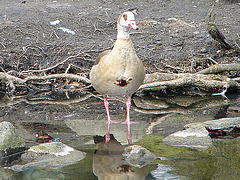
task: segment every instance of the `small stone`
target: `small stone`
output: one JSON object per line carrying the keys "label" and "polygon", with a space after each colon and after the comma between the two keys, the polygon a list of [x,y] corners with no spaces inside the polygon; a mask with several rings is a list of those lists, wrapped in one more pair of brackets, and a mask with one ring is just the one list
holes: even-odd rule
{"label": "small stone", "polygon": [[201,48],[200,52],[203,53],[207,53],[208,52],[206,48]]}

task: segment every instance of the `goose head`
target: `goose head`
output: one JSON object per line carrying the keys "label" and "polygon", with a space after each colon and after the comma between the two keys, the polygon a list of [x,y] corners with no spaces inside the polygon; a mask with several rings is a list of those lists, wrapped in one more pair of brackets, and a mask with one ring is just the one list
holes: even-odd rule
{"label": "goose head", "polygon": [[127,11],[123,13],[119,16],[117,23],[118,33],[118,38],[129,38],[129,35],[130,29],[138,30],[138,26],[136,24],[134,14],[132,11]]}

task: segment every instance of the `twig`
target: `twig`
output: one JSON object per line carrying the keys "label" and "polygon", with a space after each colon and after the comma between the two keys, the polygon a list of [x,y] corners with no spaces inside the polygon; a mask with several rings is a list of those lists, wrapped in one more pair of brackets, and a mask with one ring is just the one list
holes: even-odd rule
{"label": "twig", "polygon": [[182,71],[182,72],[186,71],[183,69],[178,67],[174,67],[170,65],[165,65],[166,68],[169,68]]}
{"label": "twig", "polygon": [[227,99],[226,95],[225,95],[227,91],[227,88],[225,88],[222,92],[218,93],[214,93],[211,95],[215,96],[219,96],[219,95],[223,97],[225,99]]}
{"label": "twig", "polygon": [[77,75],[71,74],[64,74],[66,73],[60,74],[55,74],[44,76],[30,76],[24,79],[19,78],[8,74],[3,72],[0,72],[0,78],[3,82],[10,83],[24,84],[25,83],[32,80],[44,80],[60,78],[64,78],[71,79],[82,82],[87,85],[91,84],[90,80],[88,78]]}
{"label": "twig", "polygon": [[74,64],[70,64],[72,67],[77,68],[84,71],[90,71],[90,69],[86,69],[75,65]]}
{"label": "twig", "polygon": [[23,49],[26,53],[27,51],[28,50],[26,49],[35,47],[39,49],[43,52],[43,54],[47,56],[47,55],[43,49],[43,48],[40,47],[36,45],[30,45],[32,44],[28,45],[24,47],[23,48]]}
{"label": "twig", "polygon": [[214,64],[218,64],[215,60],[210,57],[207,57],[207,59],[211,60]]}
{"label": "twig", "polygon": [[4,38],[3,41],[0,43],[5,50],[6,46],[2,43],[6,40]]}
{"label": "twig", "polygon": [[[235,41],[234,41],[239,50],[240,50],[240,48],[239,44]],[[240,41],[240,35],[238,33],[237,35]]]}
{"label": "twig", "polygon": [[96,32],[97,31],[102,32],[102,30],[97,28],[95,24],[93,24],[95,30],[93,31]]}
{"label": "twig", "polygon": [[0,72],[0,79],[4,81],[5,82],[15,82],[19,84],[24,83],[24,80],[20,78],[13,76],[3,72]]}
{"label": "twig", "polygon": [[53,31],[50,36],[51,38],[53,33],[55,35],[57,39],[61,39],[59,37],[54,30]]}
{"label": "twig", "polygon": [[65,73],[66,75],[71,67],[71,64],[69,64],[67,70],[66,68]]}

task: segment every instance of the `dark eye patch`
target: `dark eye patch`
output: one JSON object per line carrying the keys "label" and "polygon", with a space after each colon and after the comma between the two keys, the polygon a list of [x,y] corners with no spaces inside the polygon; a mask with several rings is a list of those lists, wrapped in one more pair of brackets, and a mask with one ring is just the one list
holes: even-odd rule
{"label": "dark eye patch", "polygon": [[127,20],[127,15],[125,14],[124,13],[123,18],[126,22]]}

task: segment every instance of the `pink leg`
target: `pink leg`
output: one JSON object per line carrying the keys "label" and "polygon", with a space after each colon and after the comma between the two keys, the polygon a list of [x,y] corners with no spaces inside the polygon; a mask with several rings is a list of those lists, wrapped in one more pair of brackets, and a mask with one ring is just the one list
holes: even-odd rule
{"label": "pink leg", "polygon": [[122,124],[138,124],[139,122],[130,121],[130,111],[131,101],[131,97],[127,97],[126,106],[127,111],[126,115],[126,119],[123,123],[122,121]]}
{"label": "pink leg", "polygon": [[131,122],[130,119],[130,111],[131,101],[131,97],[127,97],[126,106],[127,110],[126,117],[126,121],[122,122],[122,124],[127,124],[128,136],[127,135],[128,143],[131,144],[132,144],[132,139],[130,125],[131,124],[140,123],[138,122]]}
{"label": "pink leg", "polygon": [[107,123],[107,131],[105,137],[105,143],[108,143],[110,139],[110,133],[109,135],[110,129],[110,123]]}
{"label": "pink leg", "polygon": [[105,122],[110,124],[111,123],[119,123],[119,121],[113,120],[111,120],[109,110],[109,103],[106,96],[105,98],[104,96],[104,104],[107,116],[107,122]]}
{"label": "pink leg", "polygon": [[106,121],[107,125],[107,130],[105,138],[105,142],[108,143],[110,139],[110,133],[109,135],[110,129],[110,124],[113,123],[118,123],[118,121],[112,121],[110,117],[109,108],[109,104],[107,100],[107,97],[105,97],[104,100],[104,105],[106,110],[107,116],[107,123]]}

